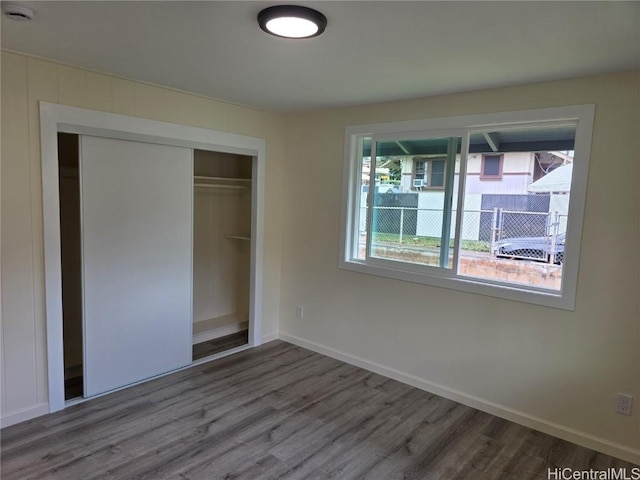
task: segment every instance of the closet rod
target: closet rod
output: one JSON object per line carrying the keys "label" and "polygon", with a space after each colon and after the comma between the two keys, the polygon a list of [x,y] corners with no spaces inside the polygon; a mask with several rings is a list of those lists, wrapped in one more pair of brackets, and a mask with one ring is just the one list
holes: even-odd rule
{"label": "closet rod", "polygon": [[208,184],[194,183],[195,188],[196,187],[200,187],[218,189],[246,189],[249,187],[242,185],[220,185]]}

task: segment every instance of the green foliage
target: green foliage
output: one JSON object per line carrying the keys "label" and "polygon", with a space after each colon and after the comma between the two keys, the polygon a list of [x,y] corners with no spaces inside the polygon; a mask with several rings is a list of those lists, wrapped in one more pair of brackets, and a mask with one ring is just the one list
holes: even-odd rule
{"label": "green foliage", "polygon": [[389,175],[390,179],[392,182],[390,183],[395,183],[399,184],[401,180],[401,176],[402,172],[401,168],[389,168]]}
{"label": "green foliage", "polygon": [[[438,237],[434,237],[407,235],[403,235],[403,240],[402,244],[405,246],[411,246],[429,248],[440,248],[441,239]],[[480,252],[490,252],[490,243],[485,241],[462,240],[462,250]],[[375,242],[394,244],[400,245],[400,238],[399,234],[386,233],[378,232],[374,232],[374,236],[373,238]],[[454,248],[454,242],[452,239],[450,246],[450,248]]]}

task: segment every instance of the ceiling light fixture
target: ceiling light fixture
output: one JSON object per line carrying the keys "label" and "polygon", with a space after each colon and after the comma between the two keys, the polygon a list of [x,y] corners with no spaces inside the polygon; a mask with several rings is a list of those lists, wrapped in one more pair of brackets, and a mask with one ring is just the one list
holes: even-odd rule
{"label": "ceiling light fixture", "polygon": [[20,21],[24,22],[32,20],[34,16],[34,11],[28,8],[19,5],[11,4],[2,4],[2,12],[6,17],[16,21]]}
{"label": "ceiling light fixture", "polygon": [[326,17],[321,13],[313,9],[301,6],[291,5],[279,5],[264,9],[258,15],[258,22],[262,30],[272,35],[285,38],[301,39],[314,37],[322,34],[326,27],[327,23]]}

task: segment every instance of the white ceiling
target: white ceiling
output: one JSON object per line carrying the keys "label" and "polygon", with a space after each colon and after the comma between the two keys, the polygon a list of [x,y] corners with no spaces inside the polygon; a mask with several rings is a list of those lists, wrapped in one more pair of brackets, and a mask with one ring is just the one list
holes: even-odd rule
{"label": "white ceiling", "polygon": [[2,47],[125,77],[159,84],[263,109],[281,111],[352,105],[640,68],[640,2],[522,2],[338,1],[288,2],[310,6],[325,13],[329,26],[321,37],[297,41],[271,37],[260,30],[255,19],[262,8],[284,2],[252,1],[204,2],[168,1],[146,2],[44,1],[36,2],[18,1],[9,3],[27,6],[36,12],[34,20],[26,24],[2,18]]}

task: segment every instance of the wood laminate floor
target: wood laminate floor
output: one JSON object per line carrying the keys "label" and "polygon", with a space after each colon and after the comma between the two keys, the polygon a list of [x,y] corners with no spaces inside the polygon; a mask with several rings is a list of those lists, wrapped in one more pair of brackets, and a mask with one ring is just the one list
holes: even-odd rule
{"label": "wood laminate floor", "polygon": [[137,479],[220,480],[302,479],[373,480],[418,479],[547,479],[547,468],[564,467],[578,469],[633,468],[630,464],[529,429],[279,340],[127,389],[1,430],[2,480],[54,479],[75,480]]}
{"label": "wood laminate floor", "polygon": [[193,361],[198,360],[242,345],[246,345],[248,342],[248,330],[244,330],[239,332],[193,345]]}
{"label": "wood laminate floor", "polygon": [[[208,357],[216,354],[248,343],[248,330],[244,330],[239,332],[193,345],[192,350],[192,357],[193,361]],[[77,376],[65,379],[65,400],[69,400],[83,397],[84,392],[83,377],[81,374]]]}

